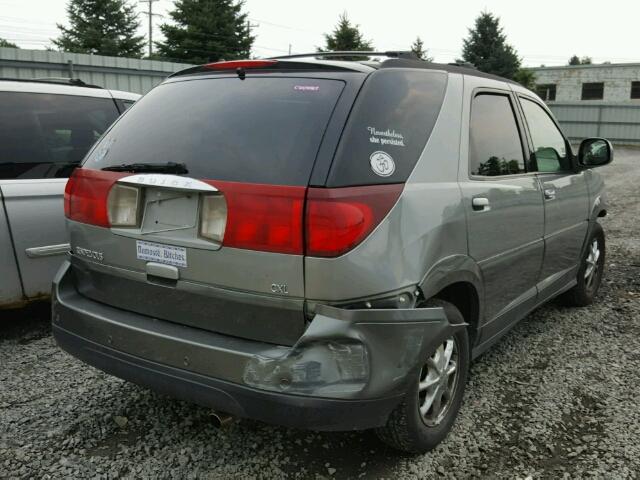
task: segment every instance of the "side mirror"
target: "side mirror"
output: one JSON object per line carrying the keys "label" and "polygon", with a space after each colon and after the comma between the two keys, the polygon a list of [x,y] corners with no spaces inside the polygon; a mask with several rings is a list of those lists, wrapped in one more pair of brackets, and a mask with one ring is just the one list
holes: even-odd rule
{"label": "side mirror", "polygon": [[610,141],[600,138],[589,138],[582,141],[579,148],[578,157],[578,164],[584,168],[590,168],[602,166],[610,163],[613,159],[613,147]]}

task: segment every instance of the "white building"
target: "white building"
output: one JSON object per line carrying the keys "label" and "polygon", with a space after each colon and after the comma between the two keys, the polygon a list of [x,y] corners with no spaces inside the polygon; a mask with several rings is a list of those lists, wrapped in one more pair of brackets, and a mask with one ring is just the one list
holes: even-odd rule
{"label": "white building", "polygon": [[601,64],[530,68],[536,76],[537,93],[548,102],[597,102],[640,105],[640,63],[628,63],[626,64]]}
{"label": "white building", "polygon": [[536,77],[536,92],[546,101],[558,120],[565,133],[571,140],[576,142],[588,137],[601,137],[608,138],[616,144],[629,144],[640,145],[640,63],[628,63],[626,64],[603,64],[531,68]]}

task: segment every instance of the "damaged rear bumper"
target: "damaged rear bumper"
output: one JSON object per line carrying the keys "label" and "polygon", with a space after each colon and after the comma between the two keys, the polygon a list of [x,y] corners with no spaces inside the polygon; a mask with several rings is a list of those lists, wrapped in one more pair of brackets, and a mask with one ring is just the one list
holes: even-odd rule
{"label": "damaged rear bumper", "polygon": [[279,346],[222,335],[137,314],[101,304],[80,295],[74,287],[72,267],[66,261],[54,279],[52,309],[54,338],[63,349],[87,363],[111,374],[168,395],[207,406],[235,415],[287,426],[323,430],[345,430],[370,428],[384,425],[389,414],[402,399],[408,381],[438,344],[464,325],[450,325],[442,308],[383,310],[347,310],[320,305],[313,320],[303,335],[293,347]]}

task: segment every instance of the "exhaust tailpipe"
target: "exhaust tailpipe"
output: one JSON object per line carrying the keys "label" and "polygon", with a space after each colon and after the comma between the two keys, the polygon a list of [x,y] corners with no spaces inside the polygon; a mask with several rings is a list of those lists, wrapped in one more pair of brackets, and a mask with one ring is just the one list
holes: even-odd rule
{"label": "exhaust tailpipe", "polygon": [[213,421],[214,427],[221,429],[228,428],[234,421],[236,418],[228,414],[222,412],[212,411],[211,414]]}

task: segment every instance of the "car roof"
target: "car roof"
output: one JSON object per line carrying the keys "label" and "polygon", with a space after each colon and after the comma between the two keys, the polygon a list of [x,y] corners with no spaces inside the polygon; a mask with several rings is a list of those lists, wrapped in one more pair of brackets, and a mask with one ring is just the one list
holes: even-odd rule
{"label": "car roof", "polygon": [[[324,70],[330,70],[355,71],[363,73],[370,73],[377,70],[392,68],[401,68],[444,71],[444,72],[477,77],[518,85],[518,83],[509,79],[477,70],[473,65],[466,63],[455,63],[445,64],[424,61],[411,52],[399,51],[376,52],[372,51],[340,51],[336,52],[317,52],[273,57],[268,59],[240,61],[242,63],[273,61],[271,65],[251,67],[261,71]],[[193,74],[212,74],[238,70],[237,61],[219,62],[191,67],[172,74],[170,78]],[[225,70],[224,63],[228,63],[229,67]],[[345,61],[344,57],[352,57]]]}
{"label": "car roof", "polygon": [[126,100],[137,100],[141,96],[134,93],[115,90],[110,90],[92,86],[81,86],[65,84],[58,81],[51,81],[32,79],[0,79],[0,91],[9,92],[38,93],[80,96],[99,98],[114,98]]}

